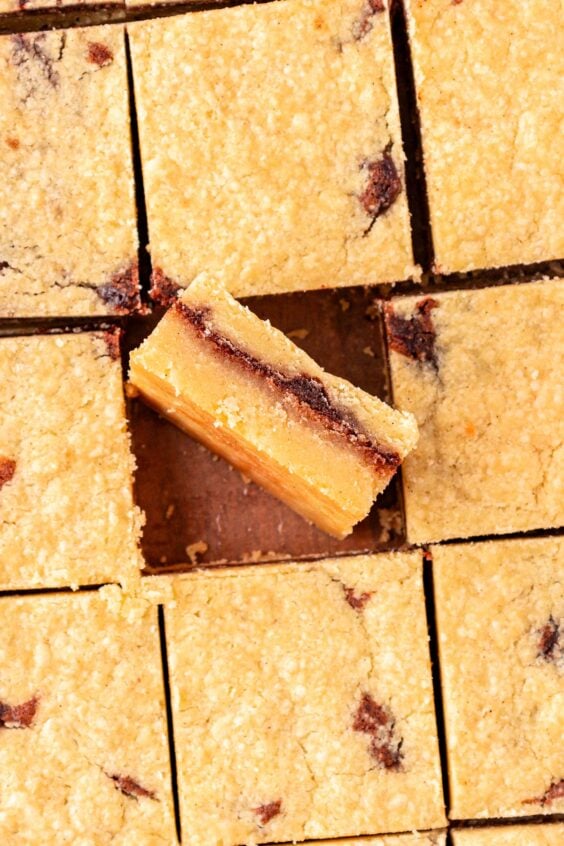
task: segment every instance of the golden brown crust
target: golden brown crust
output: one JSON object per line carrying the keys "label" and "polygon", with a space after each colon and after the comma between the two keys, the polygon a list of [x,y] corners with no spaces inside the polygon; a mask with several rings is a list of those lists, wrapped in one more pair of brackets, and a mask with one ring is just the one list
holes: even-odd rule
{"label": "golden brown crust", "polygon": [[[393,281],[414,275],[392,50],[387,13],[373,11],[367,0],[288,0],[209,11],[130,25],[135,84],[153,266],[180,287],[186,287],[202,271],[221,277],[233,294],[244,295]],[[161,290],[158,277],[154,280],[156,297]]]}
{"label": "golden brown crust", "polygon": [[23,33],[0,37],[0,221],[0,317],[126,314],[139,308],[136,217],[129,131],[129,114],[123,26],[105,26],[93,28]]}
{"label": "golden brown crust", "polygon": [[[423,594],[420,553],[400,553],[260,568],[250,567],[192,574],[169,580],[174,596],[165,606],[183,830],[189,831],[192,846],[211,846],[217,842],[249,844],[298,840],[440,827],[444,822]],[[347,600],[346,590],[373,595],[362,610],[352,608]],[[382,752],[401,748],[401,767],[387,766]],[[426,836],[405,841],[411,846],[442,842],[439,834],[436,840]],[[376,839],[373,846],[395,846],[395,839]],[[358,841],[363,846],[371,846],[371,838]]]}
{"label": "golden brown crust", "polygon": [[22,588],[85,584],[135,579],[143,562],[137,544],[142,523],[141,512],[133,505],[132,480],[134,461],[130,451],[125,414],[118,338],[115,333],[88,333],[77,335],[0,338],[0,454],[8,456],[13,475],[8,481],[0,463],[0,475],[6,480],[0,487],[0,588]]}
{"label": "golden brown crust", "polygon": [[437,271],[448,272],[560,259],[564,254],[564,196],[561,165],[564,155],[564,135],[560,127],[564,72],[564,55],[560,44],[562,5],[541,0],[505,0],[496,4],[487,0],[406,0],[422,133],[423,149]]}
{"label": "golden brown crust", "polygon": [[414,412],[422,434],[416,451],[406,459],[403,469],[408,539],[415,543],[560,526],[564,521],[562,481],[564,477],[564,410],[558,365],[564,354],[564,334],[561,316],[564,305],[564,280],[554,279],[533,283],[435,294],[423,326],[421,297],[398,298],[392,302],[387,320],[394,399],[398,407]]}

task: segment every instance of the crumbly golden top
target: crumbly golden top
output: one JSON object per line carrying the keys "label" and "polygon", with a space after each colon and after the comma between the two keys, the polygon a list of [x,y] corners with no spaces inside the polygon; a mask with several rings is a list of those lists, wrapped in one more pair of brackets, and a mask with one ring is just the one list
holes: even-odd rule
{"label": "crumbly golden top", "polygon": [[59,844],[63,842],[101,846],[171,846],[175,841],[158,625],[156,608],[148,609],[137,619],[124,622],[97,593],[0,598],[1,643],[0,714],[2,741],[0,748],[3,799],[0,817],[0,839],[7,844]]}
{"label": "crumbly golden top", "polygon": [[438,827],[444,823],[423,595],[420,553],[406,553],[325,561],[312,564],[239,569],[187,575],[173,581],[174,600],[165,611],[179,769],[182,823],[194,846],[210,846],[219,842],[248,844]]}
{"label": "crumbly golden top", "polygon": [[0,0],[0,15],[12,13],[25,13],[29,11],[40,9],[44,11],[57,10],[65,9],[65,7],[71,7],[86,8],[90,6],[97,5],[110,6],[114,8],[125,5],[123,0],[105,0],[101,3],[96,0]]}
{"label": "crumbly golden top", "polygon": [[113,358],[117,351],[115,337],[94,333],[77,335],[0,338],[0,586],[6,588],[89,584],[133,578],[142,562],[137,543],[142,522],[140,511],[133,505],[132,488],[133,457],[130,452],[125,414],[120,361]]}
{"label": "crumbly golden top", "polygon": [[564,330],[561,316],[564,304],[564,281],[555,279],[537,283],[490,288],[395,300],[387,316],[395,404],[414,413],[421,431],[417,450],[405,460],[404,473],[408,536],[412,543],[562,525],[564,517],[562,483],[564,476],[564,406],[557,365],[564,360]]}
{"label": "crumbly golden top", "polygon": [[450,776],[451,816],[455,818],[489,818],[563,812],[564,808],[564,765],[562,755],[562,738],[564,703],[564,590],[563,585],[564,539],[556,537],[433,547],[437,615]]}
{"label": "crumbly golden top", "polygon": [[564,98],[564,54],[560,41],[563,7],[561,2],[509,0],[499,4],[481,0],[408,0],[409,18],[435,251],[438,269],[447,271],[535,262],[564,256],[564,197],[562,109]]}
{"label": "crumbly golden top", "polygon": [[137,236],[131,157],[123,26],[105,27],[20,34],[0,37],[0,287],[0,316],[119,314],[135,306],[137,299]]}
{"label": "crumbly golden top", "polygon": [[557,824],[509,826],[473,829],[455,830],[451,833],[454,846],[560,846],[564,841],[564,823]]}
{"label": "crumbly golden top", "polygon": [[233,293],[241,295],[399,280],[412,274],[413,268],[391,42],[387,11],[373,11],[369,0],[286,0],[142,22],[130,27],[153,266],[184,287],[202,270],[221,276]]}
{"label": "crumbly golden top", "polygon": [[427,832],[423,833],[404,834],[384,836],[355,838],[345,840],[330,840],[316,841],[314,846],[445,846],[446,840],[446,835],[442,832]]}

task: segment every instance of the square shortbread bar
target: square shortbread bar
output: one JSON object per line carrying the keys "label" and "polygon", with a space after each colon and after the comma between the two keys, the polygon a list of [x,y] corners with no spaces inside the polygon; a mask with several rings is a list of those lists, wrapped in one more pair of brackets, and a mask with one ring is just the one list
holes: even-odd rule
{"label": "square shortbread bar", "polygon": [[396,554],[188,575],[172,582],[176,600],[166,611],[166,618],[182,824],[194,846],[250,844],[441,827],[444,820],[422,580],[421,554]]}
{"label": "square shortbread bar", "polygon": [[0,646],[0,734],[0,841],[5,844],[93,844],[97,846],[170,845],[176,842],[172,809],[171,783],[158,626],[156,609],[146,605],[138,609],[120,599],[116,586],[91,594],[0,598],[0,622],[3,634]]}
{"label": "square shortbread bar", "polygon": [[130,25],[135,84],[153,266],[153,294],[164,300],[180,286],[185,288],[202,270],[220,278],[236,296],[399,280],[414,274],[388,12],[380,0],[288,0],[216,10]]}
{"label": "square shortbread bar", "polygon": [[13,14],[19,17],[25,16],[27,12],[40,10],[46,13],[53,12],[59,12],[67,10],[71,10],[76,12],[88,9],[95,5],[99,10],[102,6],[109,11],[123,8],[125,5],[124,0],[0,0],[0,16]]}
{"label": "square shortbread bar", "polygon": [[134,579],[143,562],[138,547],[142,518],[132,499],[133,457],[130,452],[125,413],[118,335],[111,333],[88,333],[76,335],[0,338],[0,569],[0,588],[22,588],[87,584]]}
{"label": "square shortbread bar", "polygon": [[560,44],[562,5],[541,0],[508,0],[500,4],[485,0],[407,0],[408,19],[412,48],[437,271],[447,272],[542,261],[564,256],[564,182],[561,164],[564,157],[564,134],[561,127],[564,92],[564,53]]}
{"label": "square shortbread bar", "polygon": [[418,448],[403,464],[408,538],[412,543],[559,526],[564,522],[564,495],[561,487],[564,476],[564,406],[561,379],[564,356],[564,279],[534,283],[446,293],[430,297],[397,299],[385,308],[395,404],[414,412],[421,430]]}
{"label": "square shortbread bar", "polygon": [[315,846],[445,846],[446,842],[446,834],[443,832],[425,832],[419,833],[405,834],[359,838],[315,841]]}
{"label": "square shortbread bar", "polygon": [[107,26],[64,31],[22,33],[0,37],[0,298],[0,317],[123,314],[139,306],[136,218],[130,139],[128,96],[123,26]]}
{"label": "square shortbread bar", "polygon": [[558,537],[433,547],[436,605],[451,798],[450,814],[454,819],[549,814],[564,811],[564,759],[561,751],[564,726],[564,538]]}
{"label": "square shortbread bar", "polygon": [[564,842],[564,824],[557,824],[506,826],[458,830],[453,830],[451,835],[454,846],[561,846]]}

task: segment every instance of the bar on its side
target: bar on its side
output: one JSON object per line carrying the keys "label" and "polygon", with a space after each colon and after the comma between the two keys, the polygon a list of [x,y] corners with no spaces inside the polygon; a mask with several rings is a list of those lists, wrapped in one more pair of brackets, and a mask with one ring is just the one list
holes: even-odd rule
{"label": "bar on its side", "polygon": [[367,514],[376,495],[385,488],[404,457],[417,443],[417,427],[412,415],[396,411],[343,379],[328,374],[280,332],[238,303],[220,284],[202,275],[174,304],[153,333],[131,357],[130,381],[146,400],[160,412],[328,533],[343,538]]}

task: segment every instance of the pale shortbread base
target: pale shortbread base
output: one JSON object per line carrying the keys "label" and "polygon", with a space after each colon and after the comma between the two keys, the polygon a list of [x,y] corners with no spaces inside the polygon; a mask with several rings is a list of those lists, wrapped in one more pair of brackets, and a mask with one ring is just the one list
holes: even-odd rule
{"label": "pale shortbread base", "polygon": [[543,538],[433,547],[437,617],[446,730],[452,819],[471,819],[557,813],[564,811],[563,797],[544,805],[539,800],[551,785],[563,778],[562,741],[564,705],[564,665],[560,657],[550,662],[539,655],[540,634],[552,615],[555,620],[564,620],[564,593],[562,575],[564,556],[564,538]]}
{"label": "pale shortbread base", "polygon": [[561,846],[564,841],[564,823],[559,824],[506,826],[501,827],[458,830],[453,830],[451,834],[454,846]]}
{"label": "pale shortbread base", "polygon": [[[63,843],[98,846],[173,846],[175,836],[159,636],[156,608],[139,608],[135,614],[122,615],[118,589],[103,589],[103,593],[67,594],[23,598],[5,597],[0,599],[0,619],[3,633],[0,644],[0,702],[14,706],[38,697],[36,713],[30,728],[1,728],[0,759],[0,841],[7,846],[59,846]],[[154,792],[156,798],[127,796],[117,789],[111,776],[129,777],[146,790]]]}
{"label": "pale shortbread base", "polygon": [[315,846],[445,846],[446,842],[446,834],[443,832],[426,832],[424,833],[402,834],[396,835],[356,838],[351,838],[344,840],[329,840],[315,841]]}
{"label": "pale shortbread base", "polygon": [[121,361],[112,359],[103,333],[86,333],[77,335],[0,338],[0,456],[17,462],[13,479],[0,488],[0,587],[4,589],[83,585],[110,581],[135,582],[143,562],[137,545],[143,520],[140,510],[133,504],[132,483],[134,460],[130,450],[123,395]]}
{"label": "pale shortbread base", "polygon": [[0,140],[0,262],[8,264],[0,270],[0,317],[112,314],[116,308],[97,293],[116,274],[125,273],[137,259],[137,238],[123,26],[104,26],[80,29],[33,33],[0,37]]}
{"label": "pale shortbread base", "polygon": [[[564,447],[564,404],[558,366],[564,359],[564,281],[555,279],[536,283],[433,295],[439,306],[432,310],[438,370],[392,351],[390,355],[394,398],[397,406],[414,412],[421,432],[418,450],[406,459],[403,470],[408,539],[414,543],[561,526],[564,522]],[[393,306],[397,315],[411,316],[421,296],[395,300]]]}
{"label": "pale shortbread base", "polygon": [[507,0],[501,4],[485,0],[454,2],[450,0],[406,0],[422,133],[423,150],[437,270],[447,272],[560,259],[564,254],[564,195],[561,164],[564,157],[564,136],[561,125],[564,90],[564,52],[560,46],[562,4],[535,0]]}
{"label": "pale shortbread base", "polygon": [[[396,281],[417,275],[412,252],[388,10],[370,16],[368,0],[283,0],[129,24],[153,266],[185,288],[203,270],[221,278],[235,296]],[[404,189],[367,233],[371,220],[359,201],[367,181],[366,163],[379,160],[388,147]],[[367,13],[366,34],[359,41],[354,38]]]}
{"label": "pale shortbread base", "polygon": [[[442,827],[444,820],[420,553],[398,553],[277,566],[250,567],[185,575],[169,581],[174,596],[165,609],[183,831],[190,832],[190,846],[229,846]],[[384,769],[371,755],[369,735],[352,728],[364,692],[388,709],[394,720],[394,736],[403,738],[401,769]],[[255,809],[279,800],[280,811],[262,826]],[[354,609],[346,599],[349,590],[363,607]]]}

